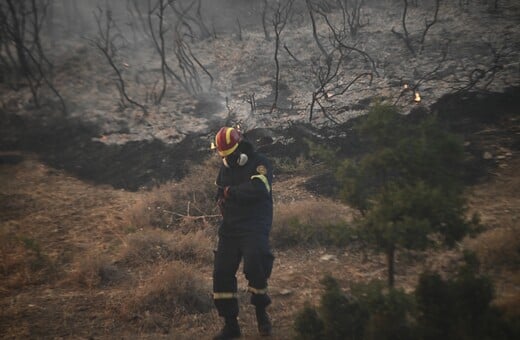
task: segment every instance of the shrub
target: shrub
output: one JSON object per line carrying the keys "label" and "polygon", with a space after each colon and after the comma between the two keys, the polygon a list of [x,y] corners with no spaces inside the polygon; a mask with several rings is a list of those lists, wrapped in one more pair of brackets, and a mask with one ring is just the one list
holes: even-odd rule
{"label": "shrub", "polygon": [[397,339],[401,340],[412,339],[425,340],[450,339],[515,339],[520,337],[519,316],[506,316],[491,304],[493,297],[493,288],[489,279],[478,275],[478,264],[474,255],[466,254],[466,264],[460,268],[454,278],[443,279],[438,273],[425,272],[421,275],[414,294],[407,294],[403,291],[387,287],[381,282],[352,285],[351,294],[344,293],[332,277],[326,277],[323,282],[325,289],[320,301],[320,306],[316,309],[307,304],[301,312],[297,314],[294,326],[299,338],[308,339]]}
{"label": "shrub", "polygon": [[170,317],[174,316],[177,313],[188,313],[188,314],[209,312],[213,305],[212,299],[209,293],[212,289],[206,286],[203,277],[185,264],[181,262],[176,261],[169,264],[157,275],[153,279],[146,283],[144,287],[137,292],[132,309],[139,313],[158,313]]}
{"label": "shrub", "polygon": [[514,269],[520,267],[520,225],[509,228],[500,228],[488,230],[479,235],[475,238],[466,240],[465,243],[467,248],[475,252],[484,268],[489,269],[496,269],[499,267],[509,268]]}
{"label": "shrub", "polygon": [[298,339],[305,340],[316,340],[323,339],[324,335],[324,323],[318,314],[317,310],[307,302],[306,302],[304,307],[302,311],[298,313],[295,320],[294,327],[298,335]]}
{"label": "shrub", "polygon": [[212,263],[213,259],[213,253],[212,253],[214,245],[212,240],[203,230],[199,230],[192,233],[182,234],[178,232],[173,235],[175,241],[174,255],[175,259],[191,263],[197,262],[202,263]]}
{"label": "shrub", "polygon": [[73,266],[75,267],[64,282],[68,285],[71,283],[77,283],[85,287],[90,289],[103,286],[108,286],[117,284],[128,278],[128,276],[124,270],[111,263],[110,259],[106,256],[94,254],[87,254],[89,255],[82,254],[81,259]]}
{"label": "shrub", "polygon": [[308,339],[361,339],[364,333],[365,323],[369,316],[367,309],[362,306],[356,298],[343,292],[334,278],[326,276],[322,281],[325,291],[320,300],[320,305],[317,310],[306,303],[305,308],[296,317],[294,326],[299,338]]}
{"label": "shrub", "polygon": [[398,340],[412,339],[412,328],[409,320],[414,311],[414,303],[413,298],[400,289],[387,289],[384,283],[380,281],[374,281],[367,284],[361,284],[353,285],[352,289],[352,293],[368,311],[370,316],[365,326],[364,338],[369,339],[400,339]]}
{"label": "shrub", "polygon": [[126,244],[122,251],[121,259],[124,264],[131,267],[137,267],[146,264],[152,264],[161,260],[173,260],[175,247],[173,238],[171,233],[158,229],[153,229],[131,234],[127,237]]}
{"label": "shrub", "polygon": [[324,329],[325,339],[361,339],[364,333],[365,324],[369,316],[366,306],[363,306],[357,298],[351,295],[348,295],[343,292],[336,281],[331,276],[323,278],[322,283],[325,287],[325,291],[321,298],[320,305],[320,310],[324,323]]}
{"label": "shrub", "polygon": [[417,337],[424,340],[435,339],[510,339],[519,337],[518,326],[515,330],[514,323],[505,319],[500,311],[491,305],[493,297],[493,286],[488,278],[476,275],[477,266],[472,256],[467,264],[462,267],[455,278],[445,280],[437,273],[425,273],[421,275],[415,294],[418,306],[417,327]]}

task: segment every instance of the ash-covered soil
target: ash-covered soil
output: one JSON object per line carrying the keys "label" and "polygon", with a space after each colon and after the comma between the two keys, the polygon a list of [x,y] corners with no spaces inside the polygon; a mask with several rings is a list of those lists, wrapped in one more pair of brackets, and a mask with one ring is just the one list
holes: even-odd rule
{"label": "ash-covered soil", "polygon": [[[107,184],[117,189],[136,190],[152,187],[171,180],[178,180],[184,177],[190,167],[211,155],[212,134],[188,134],[180,143],[165,143],[158,139],[131,141],[121,144],[109,144],[99,141],[101,127],[64,117],[50,118],[19,117],[2,112],[0,118],[4,122],[1,127],[0,148],[5,151],[21,150],[36,154],[41,161],[55,168],[64,170],[80,179],[99,184]],[[418,106],[408,115],[409,119],[434,112],[446,129],[463,136],[470,161],[467,170],[467,177],[469,184],[488,175],[491,168],[498,166],[502,157],[508,158],[520,148],[518,136],[520,125],[518,114],[520,103],[520,88],[511,88],[502,93],[470,93],[462,95],[446,95],[429,108]],[[363,144],[351,130],[355,118],[344,124],[321,128],[306,123],[294,124],[286,128],[261,128],[250,130],[247,135],[260,151],[271,157],[286,159],[293,162],[299,157],[309,157],[307,140],[336,148],[343,157],[356,157],[364,152]],[[334,195],[336,186],[332,174],[318,174],[307,182],[307,189],[320,194]],[[16,157],[5,156],[0,160],[4,163],[16,162]]]}

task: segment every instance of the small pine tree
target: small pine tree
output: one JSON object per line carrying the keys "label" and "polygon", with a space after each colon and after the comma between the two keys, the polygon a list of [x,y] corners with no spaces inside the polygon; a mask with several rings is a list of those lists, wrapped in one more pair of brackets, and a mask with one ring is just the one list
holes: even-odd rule
{"label": "small pine tree", "polygon": [[[388,270],[388,285],[394,286],[394,260],[396,249],[402,247],[409,249],[424,249],[432,244],[432,239],[443,241],[447,246],[452,246],[472,229],[474,223],[465,219],[465,201],[463,195],[463,162],[464,158],[462,141],[441,129],[433,117],[427,117],[418,123],[414,122],[402,115],[392,106],[377,104],[371,110],[354,128],[370,151],[355,160],[348,159],[341,162],[331,162],[336,169],[336,175],[340,188],[340,199],[358,209],[364,217],[360,224],[363,238],[369,241],[386,254]],[[439,237],[432,238],[431,234]]]}

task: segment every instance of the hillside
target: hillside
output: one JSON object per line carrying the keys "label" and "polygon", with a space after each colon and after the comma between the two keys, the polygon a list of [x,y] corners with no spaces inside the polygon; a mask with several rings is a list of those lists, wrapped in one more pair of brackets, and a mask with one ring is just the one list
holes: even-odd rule
{"label": "hillside", "polygon": [[[519,269],[520,169],[520,80],[519,71],[520,6],[514,1],[494,1],[441,2],[437,20],[420,44],[425,25],[433,19],[435,1],[410,1],[408,22],[414,54],[399,37],[403,10],[401,1],[367,1],[362,14],[367,20],[355,37],[342,31],[347,48],[337,45],[325,18],[340,26],[342,16],[337,7],[315,9],[318,38],[314,37],[305,1],[296,1],[281,36],[279,84],[275,83],[274,32],[266,39],[261,20],[263,5],[239,0],[201,1],[203,21],[213,26],[210,36],[202,37],[202,26],[192,23],[193,33],[184,32],[185,42],[202,66],[188,82],[198,78],[201,89],[189,91],[177,80],[169,78],[163,100],[157,101],[161,85],[161,60],[140,22],[128,12],[127,1],[111,2],[114,17],[124,41],[113,55],[132,98],[146,106],[146,111],[122,97],[116,74],[95,44],[98,28],[92,14],[96,7],[74,0],[74,9],[52,1],[53,15],[41,35],[47,56],[53,63],[52,80],[67,104],[67,113],[63,113],[58,99],[48,87],[41,85],[38,106],[28,84],[12,65],[1,64],[0,101],[0,338],[71,338],[208,339],[222,327],[211,301],[212,262],[219,216],[213,202],[213,180],[220,160],[208,149],[216,130],[224,124],[240,124],[248,136],[275,163],[275,220],[272,236],[276,261],[270,284],[275,339],[294,338],[293,319],[306,302],[319,303],[323,276],[331,273],[345,290],[350,284],[386,278],[385,258],[355,240],[343,248],[318,244],[284,245],[283,228],[294,217],[318,228],[331,222],[349,224],[358,213],[335,198],[337,186],[329,169],[309,155],[306,139],[339,149],[341,157],[354,157],[365,149],[350,133],[353,122],[378,100],[395,105],[411,118],[435,114],[445,128],[463,138],[468,163],[467,182],[468,213],[478,213],[485,230],[474,238],[467,237],[452,250],[438,249],[422,252],[398,251],[396,262],[396,286],[411,292],[425,267],[450,275],[455,271],[465,249],[475,251],[482,265],[481,271],[495,282],[495,304],[510,316],[520,317]],[[239,275],[241,322],[245,339],[257,339],[253,308],[249,306],[245,280]],[[171,35],[165,58],[176,73],[180,71]],[[331,65],[339,70],[326,84],[322,82]],[[268,1],[267,15],[272,20],[278,2]],[[104,20],[107,9],[100,6],[97,20]],[[331,55],[324,58],[318,41]],[[182,20],[170,12],[172,22]]]}

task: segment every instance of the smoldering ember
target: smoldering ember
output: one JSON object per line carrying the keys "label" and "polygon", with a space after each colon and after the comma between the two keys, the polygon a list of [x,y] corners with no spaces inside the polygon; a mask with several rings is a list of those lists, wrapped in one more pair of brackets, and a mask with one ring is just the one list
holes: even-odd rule
{"label": "smoldering ember", "polygon": [[[258,150],[275,160],[275,226],[321,226],[326,234],[334,224],[358,225],[366,212],[345,198],[352,182],[338,180],[341,166],[315,154],[336,151],[335,157],[358,164],[374,145],[358,126],[373,108],[390,107],[404,117],[402,125],[419,124],[433,116],[442,128],[462,140],[466,215],[480,214],[484,232],[474,240],[459,240],[454,250],[403,250],[396,261],[396,284],[407,293],[414,292],[422,269],[431,265],[446,278],[455,273],[467,249],[474,251],[496,286],[494,302],[510,317],[519,317],[518,294],[518,251],[512,260],[499,259],[481,244],[505,251],[516,246],[499,240],[517,238],[520,207],[518,172],[520,81],[520,3],[516,0],[63,0],[1,0],[0,5],[0,181],[0,269],[0,329],[7,338],[140,338],[209,336],[218,329],[218,318],[207,295],[211,293],[211,253],[220,217],[213,204],[213,183],[219,161],[210,147],[220,126],[237,126]],[[376,251],[367,255],[366,240],[349,229],[347,246],[321,242],[324,234],[311,234],[303,243],[273,229],[279,247],[273,278],[274,338],[301,337],[293,321],[307,302],[319,304],[323,277],[329,270],[344,290],[352,283],[371,281],[385,275],[387,259]],[[193,293],[182,300],[182,284],[194,284]],[[255,318],[248,311],[240,322],[246,324]],[[246,339],[257,334],[245,326]],[[245,291],[239,301],[247,309]],[[428,242],[437,242],[438,235],[428,236]],[[175,281],[174,287],[161,282]]]}

